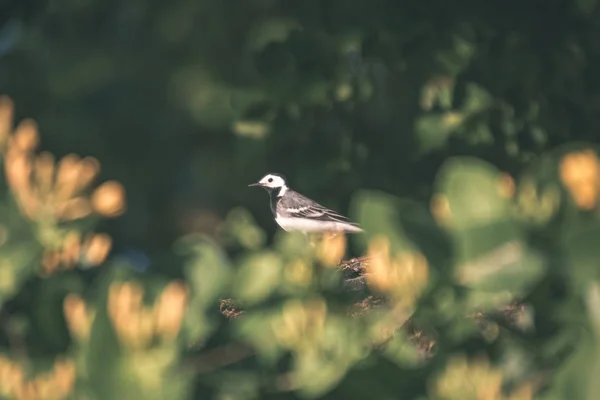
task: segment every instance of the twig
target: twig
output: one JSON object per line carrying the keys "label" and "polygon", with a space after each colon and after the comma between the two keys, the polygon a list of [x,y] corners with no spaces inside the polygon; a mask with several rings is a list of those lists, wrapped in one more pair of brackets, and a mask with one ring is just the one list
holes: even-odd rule
{"label": "twig", "polygon": [[206,351],[196,356],[188,358],[185,362],[198,374],[205,374],[226,366],[236,363],[255,354],[255,350],[241,342],[233,342],[218,348]]}

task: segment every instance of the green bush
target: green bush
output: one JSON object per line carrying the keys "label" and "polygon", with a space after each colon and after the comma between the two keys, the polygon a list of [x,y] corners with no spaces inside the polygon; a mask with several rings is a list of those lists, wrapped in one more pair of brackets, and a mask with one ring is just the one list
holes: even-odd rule
{"label": "green bush", "polygon": [[[291,391],[308,398],[326,396],[394,398],[401,393],[438,399],[502,399],[559,398],[573,394],[594,399],[598,390],[593,379],[600,295],[594,230],[600,229],[595,217],[600,191],[600,165],[596,152],[589,147],[570,148],[547,157],[554,169],[529,167],[516,179],[475,157],[455,157],[443,164],[436,178],[430,212],[424,204],[369,190],[357,191],[350,209],[367,232],[350,239],[363,256],[338,264],[347,251],[348,239],[342,235],[326,235],[309,240],[301,234],[279,232],[272,246],[264,247],[264,234],[245,210],[235,209],[228,214],[220,234],[228,245],[244,251],[231,258],[217,242],[201,235],[183,236],[172,248],[183,273],[179,279],[136,272],[119,259],[106,260],[112,238],[93,231],[99,219],[120,216],[125,209],[124,189],[114,180],[94,187],[99,161],[70,154],[55,162],[51,154],[37,152],[39,137],[35,123],[26,119],[12,131],[12,103],[5,96],[0,112],[4,194],[1,253],[2,302],[20,304],[21,312],[4,313],[7,348],[0,360],[0,391],[8,398],[189,398],[198,380],[220,398],[272,397]],[[63,351],[50,355],[35,349],[35,340],[59,342],[66,326],[70,338]],[[230,338],[215,348],[210,344],[225,329]],[[103,265],[99,274],[84,273],[96,265]],[[352,288],[344,284],[359,280]]]}
{"label": "green bush", "polygon": [[[600,317],[600,165],[597,146],[599,85],[597,31],[600,10],[594,0],[495,2],[405,0],[300,2],[195,0],[106,2],[71,0],[57,2],[9,0],[1,7],[0,40],[0,104],[0,397],[10,399],[405,399],[458,400],[599,399]],[[365,229],[364,234],[311,237],[279,231],[272,220],[265,195],[245,187],[268,172],[285,172],[295,189],[349,216]]]}

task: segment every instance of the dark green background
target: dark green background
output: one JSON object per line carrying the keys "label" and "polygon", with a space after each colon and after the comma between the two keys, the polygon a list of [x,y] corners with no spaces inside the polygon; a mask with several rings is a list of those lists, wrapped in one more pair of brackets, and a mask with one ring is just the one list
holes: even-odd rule
{"label": "dark green background", "polygon": [[[43,133],[43,147],[59,155],[71,152],[98,157],[103,164],[103,177],[121,180],[128,190],[129,213],[110,227],[119,244],[144,250],[165,248],[182,232],[181,224],[194,210],[205,209],[220,216],[233,206],[247,206],[271,232],[273,228],[264,195],[245,187],[267,172],[284,172],[297,189],[345,213],[350,193],[359,188],[375,188],[416,198],[427,197],[434,173],[442,160],[452,154],[474,154],[493,161],[505,170],[518,170],[522,158],[568,140],[595,138],[598,115],[598,19],[594,1],[324,1],[318,2],[177,0],[173,1],[38,1],[4,1],[0,13],[0,89],[15,100],[18,116],[35,116]],[[503,104],[481,112],[492,134],[483,140],[469,139],[469,134],[444,137],[430,152],[421,151],[414,122],[423,112],[418,102],[425,81],[440,74],[455,77],[458,83],[451,104],[460,107],[462,82],[475,82]],[[271,133],[261,140],[235,135],[230,127],[236,120],[267,120]],[[355,92],[348,101],[335,101],[334,90],[342,82],[351,84]],[[517,142],[518,152],[507,155],[506,142]],[[508,135],[505,120],[514,120],[516,125]],[[543,141],[531,133],[536,128]]]}

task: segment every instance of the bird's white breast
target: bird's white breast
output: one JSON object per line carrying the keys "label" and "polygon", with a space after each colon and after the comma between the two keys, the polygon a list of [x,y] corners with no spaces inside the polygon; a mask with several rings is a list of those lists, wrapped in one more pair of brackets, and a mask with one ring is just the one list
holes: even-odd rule
{"label": "bird's white breast", "polygon": [[325,221],[321,221],[302,218],[282,217],[277,216],[275,219],[278,225],[283,229],[287,231],[295,231],[295,230],[307,232],[339,231],[358,232],[363,230],[353,225],[341,222]]}

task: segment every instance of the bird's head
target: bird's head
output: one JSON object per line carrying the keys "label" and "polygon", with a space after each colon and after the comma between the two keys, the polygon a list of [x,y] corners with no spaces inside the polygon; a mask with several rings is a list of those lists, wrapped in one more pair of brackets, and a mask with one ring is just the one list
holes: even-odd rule
{"label": "bird's head", "polygon": [[247,186],[258,186],[263,188],[269,191],[278,190],[282,191],[283,190],[287,190],[287,183],[285,178],[282,174],[271,173],[266,175],[257,182]]}

